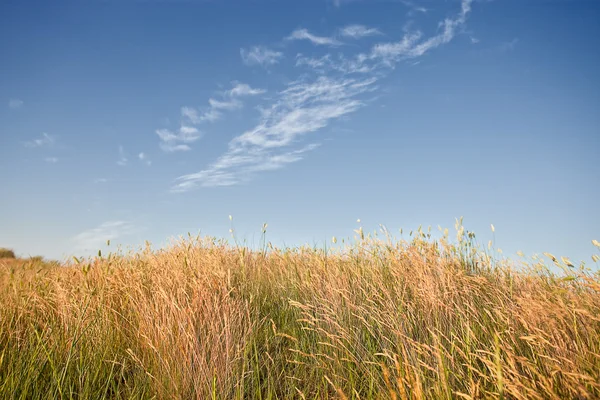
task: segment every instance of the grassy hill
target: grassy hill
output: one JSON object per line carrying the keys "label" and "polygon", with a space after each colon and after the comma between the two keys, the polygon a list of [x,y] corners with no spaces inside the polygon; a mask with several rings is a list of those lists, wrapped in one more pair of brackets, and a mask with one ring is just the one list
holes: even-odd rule
{"label": "grassy hill", "polygon": [[587,399],[600,398],[600,276],[594,272],[563,266],[568,274],[555,275],[540,263],[516,270],[503,262],[493,260],[464,234],[455,246],[444,239],[434,241],[420,231],[412,241],[395,242],[366,237],[361,233],[356,243],[341,250],[326,251],[307,248],[253,251],[210,238],[190,238],[163,250],[111,255],[38,269],[35,264],[0,267],[0,398],[36,398],[321,399],[425,399]]}

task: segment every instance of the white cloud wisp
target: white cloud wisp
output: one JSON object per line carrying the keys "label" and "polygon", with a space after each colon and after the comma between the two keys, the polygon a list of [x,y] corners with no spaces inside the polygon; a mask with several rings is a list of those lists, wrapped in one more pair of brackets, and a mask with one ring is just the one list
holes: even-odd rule
{"label": "white cloud wisp", "polygon": [[124,147],[120,145],[118,148],[119,156],[119,158],[117,162],[117,165],[124,167],[125,166],[128,164],[128,159],[125,153]]}
{"label": "white cloud wisp", "polygon": [[44,132],[41,136],[40,138],[25,142],[24,145],[27,147],[39,147],[50,146],[54,144],[56,140],[55,137]]}
{"label": "white cloud wisp", "polygon": [[24,101],[19,99],[10,99],[8,105],[10,109],[15,110],[20,108],[24,105]]}
{"label": "white cloud wisp", "polygon": [[208,102],[209,106],[202,112],[195,108],[187,106],[181,108],[181,123],[178,131],[163,128],[155,131],[160,140],[159,146],[163,151],[168,152],[187,151],[191,150],[190,144],[201,138],[202,134],[196,126],[207,122],[214,122],[220,119],[226,111],[231,111],[244,107],[240,97],[261,95],[267,91],[263,89],[252,88],[249,84],[234,82],[232,89],[226,91],[221,94],[221,99],[209,98]]}
{"label": "white cloud wisp", "polygon": [[283,53],[277,51],[271,50],[266,47],[262,46],[254,46],[249,49],[240,49],[240,55],[245,65],[252,66],[257,65],[265,67],[273,65],[279,63],[283,57]]}
{"label": "white cloud wisp", "polygon": [[229,186],[247,181],[259,172],[278,169],[288,164],[300,161],[305,153],[318,147],[315,143],[298,147],[300,140],[304,135],[315,132],[327,126],[332,121],[355,111],[364,104],[357,96],[375,89],[376,78],[369,78],[361,80],[320,77],[314,81],[308,82],[302,80],[290,83],[286,89],[278,93],[277,100],[267,109],[263,110],[259,124],[252,129],[230,140],[228,151],[206,169],[193,174],[184,175],[178,178],[172,190],[176,192],[186,191],[196,186]]}
{"label": "white cloud wisp", "polygon": [[82,252],[96,251],[107,243],[108,240],[113,240],[136,233],[138,231],[131,222],[125,221],[107,221],[95,228],[90,229],[80,233],[74,237],[72,239],[75,251]]}
{"label": "white cloud wisp", "polygon": [[[364,96],[377,90],[377,82],[393,70],[398,63],[420,57],[453,39],[465,23],[473,0],[462,0],[460,12],[454,17],[444,19],[439,25],[439,32],[425,40],[421,31],[407,31],[399,41],[378,43],[365,52],[351,55],[340,54],[326,54],[315,58],[297,54],[295,66],[305,68],[307,72],[300,74],[301,78],[289,83],[285,89],[277,93],[266,107],[261,108],[261,118],[255,127],[242,133],[230,140],[227,150],[212,163],[200,171],[178,177],[171,188],[171,192],[185,192],[196,187],[227,186],[248,182],[260,172],[276,170],[301,160],[306,153],[316,148],[319,144],[307,139],[308,135],[318,132],[340,118],[355,112],[366,104]],[[338,46],[343,44],[335,38],[315,36],[305,29],[297,29],[285,40],[307,40],[316,45],[327,46]],[[340,37],[355,38],[378,35],[380,31],[361,25],[349,25],[337,32]],[[248,91],[239,87],[240,92]],[[229,99],[235,98],[230,92]]]}
{"label": "white cloud wisp", "polygon": [[289,40],[307,40],[311,42],[315,45],[335,46],[339,46],[343,43],[335,38],[331,37],[318,36],[310,33],[307,29],[297,29],[290,34],[286,39]]}
{"label": "white cloud wisp", "polygon": [[365,37],[380,35],[383,33],[375,28],[369,28],[363,25],[354,24],[346,26],[339,31],[340,36],[346,37],[354,39],[359,39]]}

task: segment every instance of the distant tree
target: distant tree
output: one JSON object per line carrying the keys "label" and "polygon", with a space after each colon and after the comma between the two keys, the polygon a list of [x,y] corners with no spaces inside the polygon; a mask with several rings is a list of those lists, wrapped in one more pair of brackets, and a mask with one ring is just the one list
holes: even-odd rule
{"label": "distant tree", "polygon": [[0,258],[15,258],[15,254],[13,250],[5,248],[0,248]]}

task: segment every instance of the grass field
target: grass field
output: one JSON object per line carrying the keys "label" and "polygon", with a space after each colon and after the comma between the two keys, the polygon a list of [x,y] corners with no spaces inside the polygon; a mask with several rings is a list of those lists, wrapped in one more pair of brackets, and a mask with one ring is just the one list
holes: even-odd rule
{"label": "grass field", "polygon": [[567,273],[554,274],[540,263],[514,268],[507,262],[493,259],[475,244],[473,236],[459,229],[459,241],[432,240],[427,232],[415,232],[408,242],[365,236],[361,230],[352,245],[328,251],[308,248],[251,250],[214,239],[190,237],[162,250],[142,249],[138,252],[111,254],[58,266],[38,260],[0,262],[0,398],[30,399],[53,398],[98,399],[102,398],[177,399],[477,399],[600,399],[600,275],[588,270],[561,265]]}

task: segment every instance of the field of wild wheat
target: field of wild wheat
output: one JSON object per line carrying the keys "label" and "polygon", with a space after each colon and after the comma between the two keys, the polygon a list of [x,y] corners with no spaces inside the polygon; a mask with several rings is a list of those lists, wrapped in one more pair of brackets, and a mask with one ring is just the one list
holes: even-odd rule
{"label": "field of wild wheat", "polygon": [[109,399],[330,399],[600,399],[600,275],[584,269],[564,266],[565,273],[536,264],[517,266],[495,259],[473,244],[474,238],[459,231],[459,241],[451,245],[446,237],[435,240],[421,230],[405,241],[367,237],[361,232],[355,243],[332,250],[306,248],[253,250],[209,238],[186,238],[166,249],[111,254],[61,265],[47,265],[38,261],[0,263],[0,398],[29,399],[48,398]]}

